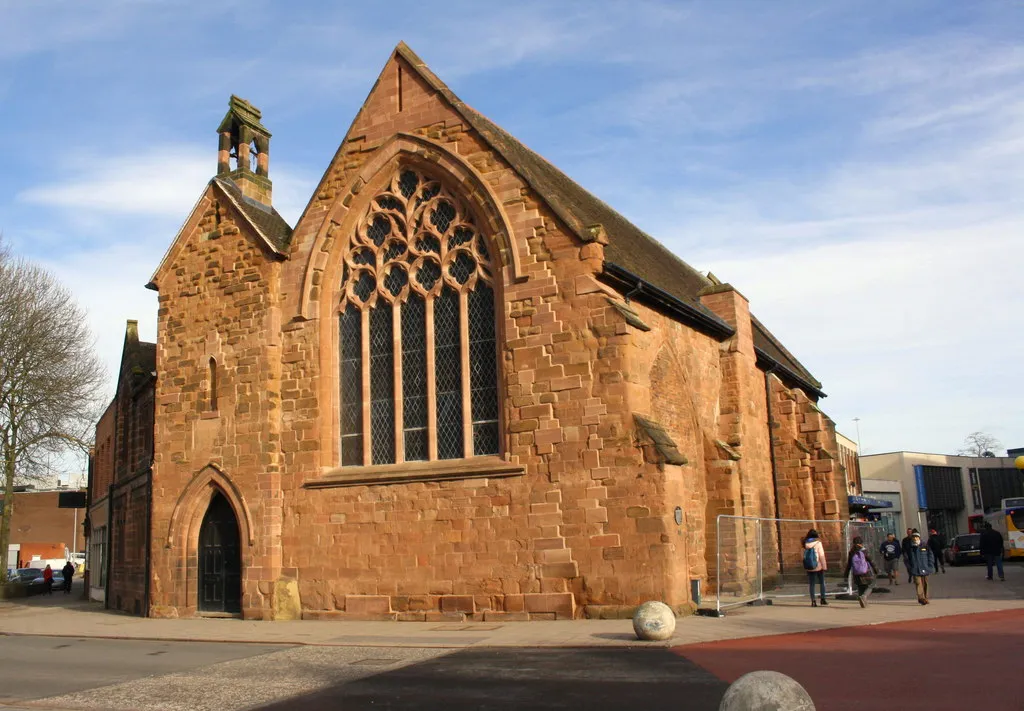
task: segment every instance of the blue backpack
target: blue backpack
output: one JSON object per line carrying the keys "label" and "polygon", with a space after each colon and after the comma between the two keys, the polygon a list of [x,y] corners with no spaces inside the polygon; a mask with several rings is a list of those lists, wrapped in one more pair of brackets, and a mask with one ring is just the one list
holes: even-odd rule
{"label": "blue backpack", "polygon": [[816,548],[812,546],[809,548],[805,548],[803,559],[804,568],[809,571],[815,570],[818,566],[818,557],[816,552]]}

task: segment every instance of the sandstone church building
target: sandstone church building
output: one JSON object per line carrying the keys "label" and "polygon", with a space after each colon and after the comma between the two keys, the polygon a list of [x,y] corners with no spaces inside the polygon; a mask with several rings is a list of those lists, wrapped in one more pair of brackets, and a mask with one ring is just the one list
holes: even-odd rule
{"label": "sandstone church building", "polygon": [[[837,459],[833,423],[816,408],[822,387],[753,315],[739,290],[693,268],[453,94],[406,45],[400,44],[389,59],[294,228],[273,209],[269,133],[257,108],[235,96],[219,129],[218,168],[151,278],[159,298],[146,612],[153,617],[239,613],[247,619],[544,619],[620,614],[644,600],[659,599],[682,611],[691,605],[691,581],[710,582],[716,575],[715,518],[720,514],[831,520],[847,519],[846,491]],[[722,565],[747,566],[743,543]]]}

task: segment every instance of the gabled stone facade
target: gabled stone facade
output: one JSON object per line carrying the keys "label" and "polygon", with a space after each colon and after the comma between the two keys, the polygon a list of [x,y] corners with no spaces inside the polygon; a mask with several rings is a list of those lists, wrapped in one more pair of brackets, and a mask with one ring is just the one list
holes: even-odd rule
{"label": "gabled stone facade", "polygon": [[[821,387],[750,314],[747,300],[730,286],[699,274],[452,94],[406,46],[399,45],[382,72],[293,231],[270,206],[269,136],[256,109],[234,97],[220,132],[218,170],[151,279],[159,298],[149,611],[158,616],[191,615],[217,607],[206,550],[237,552],[241,615],[254,619],[522,619],[621,614],[646,599],[661,599],[679,610],[690,606],[691,581],[713,577],[715,517],[723,513],[772,517],[785,487],[787,512],[814,519],[845,518],[842,484],[837,487],[832,424],[814,407]],[[774,478],[770,443],[778,449]]]}

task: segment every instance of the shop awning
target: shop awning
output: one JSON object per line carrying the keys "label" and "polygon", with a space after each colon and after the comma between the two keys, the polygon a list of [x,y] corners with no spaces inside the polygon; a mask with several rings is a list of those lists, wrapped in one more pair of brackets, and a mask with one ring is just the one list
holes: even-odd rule
{"label": "shop awning", "polygon": [[893,508],[893,503],[889,501],[862,496],[849,495],[848,498],[848,502],[850,506],[857,506],[871,508]]}

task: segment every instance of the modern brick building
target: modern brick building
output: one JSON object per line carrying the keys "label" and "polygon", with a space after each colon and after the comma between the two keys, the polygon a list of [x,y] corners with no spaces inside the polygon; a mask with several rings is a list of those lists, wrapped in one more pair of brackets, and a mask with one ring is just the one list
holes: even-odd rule
{"label": "modern brick building", "polygon": [[[36,488],[33,484],[14,487],[13,498],[13,513],[11,518],[8,560],[9,567],[27,567],[34,555],[43,558],[64,558],[67,551],[77,552],[84,547],[84,512],[76,508],[61,507],[61,497],[72,493],[83,494],[82,489],[56,488]],[[0,495],[1,506],[5,498]],[[4,511],[0,506],[0,517]]]}
{"label": "modern brick building", "polygon": [[[209,183],[151,279],[159,298],[152,489],[150,611],[151,615],[240,614],[247,618],[523,619],[618,614],[649,598],[688,608],[692,581],[714,577],[716,514],[846,520],[846,491],[838,467],[833,423],[816,408],[821,386],[751,313],[741,292],[697,271],[458,98],[403,43],[390,58],[293,229],[272,207],[268,131],[257,108],[234,96],[221,127],[217,174]],[[723,558],[723,566],[751,566],[752,540]]]}
{"label": "modern brick building", "polygon": [[97,424],[94,448],[90,454],[88,592],[92,599],[103,600],[107,607],[143,615],[148,609],[150,508],[151,504],[150,479],[152,461],[155,407],[156,345],[139,341],[137,321],[127,321],[118,380],[115,396]]}
{"label": "modern brick building", "polygon": [[955,536],[972,530],[971,519],[1000,509],[1003,499],[1024,497],[1024,478],[1011,457],[981,457],[900,451],[860,456],[860,463],[865,487],[873,487],[876,480],[900,482],[904,495],[903,508],[905,525],[922,531],[935,528],[950,540]]}

